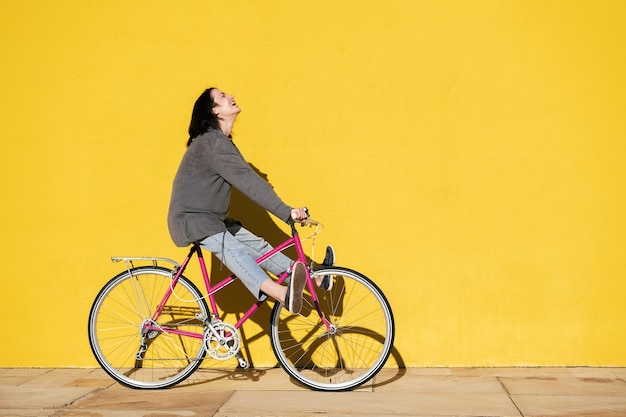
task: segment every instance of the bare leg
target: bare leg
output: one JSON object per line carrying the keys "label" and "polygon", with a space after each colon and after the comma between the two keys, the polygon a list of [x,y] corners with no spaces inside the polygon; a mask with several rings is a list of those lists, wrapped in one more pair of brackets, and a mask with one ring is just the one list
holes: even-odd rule
{"label": "bare leg", "polygon": [[269,278],[262,283],[260,288],[262,292],[273,298],[278,301],[282,304],[284,304],[287,290],[287,287],[278,284]]}
{"label": "bare leg", "polygon": [[292,267],[290,279],[288,287],[282,286],[278,284],[269,278],[261,283],[260,289],[264,293],[280,302],[287,310],[293,314],[299,314],[302,308],[303,300],[303,291],[306,284],[307,274],[306,266],[301,261],[295,261]]}

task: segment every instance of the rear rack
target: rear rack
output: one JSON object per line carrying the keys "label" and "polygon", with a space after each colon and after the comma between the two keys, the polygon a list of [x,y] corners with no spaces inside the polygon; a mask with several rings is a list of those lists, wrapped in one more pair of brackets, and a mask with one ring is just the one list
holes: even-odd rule
{"label": "rear rack", "polygon": [[172,264],[176,268],[180,268],[180,264],[171,259],[167,258],[149,257],[111,257],[112,262],[119,262],[124,261],[127,266],[134,267],[133,261],[151,262],[154,267],[158,266],[158,262],[164,262]]}

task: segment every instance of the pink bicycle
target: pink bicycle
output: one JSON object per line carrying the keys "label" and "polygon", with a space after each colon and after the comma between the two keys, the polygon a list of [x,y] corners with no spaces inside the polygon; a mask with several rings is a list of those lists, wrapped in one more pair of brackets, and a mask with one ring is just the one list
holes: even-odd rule
{"label": "pink bicycle", "polygon": [[[127,268],[108,282],[99,292],[90,311],[88,327],[90,345],[97,361],[110,376],[123,385],[141,389],[157,389],[171,387],[186,379],[206,360],[210,368],[224,368],[223,362],[236,357],[239,367],[248,368],[248,363],[241,354],[242,340],[239,329],[265,301],[255,302],[234,325],[221,320],[215,299],[217,293],[237,279],[231,276],[214,285],[210,282],[200,245],[194,243],[182,264],[163,258],[112,258],[113,261],[125,261]],[[307,268],[307,282],[302,310],[299,315],[292,315],[279,303],[275,303],[270,316],[270,340],[275,355],[283,369],[299,383],[314,390],[337,391],[353,389],[372,379],[384,365],[392,350],[395,328],[392,311],[384,294],[370,279],[353,270],[335,266],[318,268],[312,263]],[[296,227],[292,224],[292,237],[256,261],[260,263],[280,251],[295,247],[298,260],[308,264]],[[206,295],[202,294],[195,284],[183,274],[193,255],[197,255],[206,288]],[[330,291],[320,290],[315,283],[315,277],[331,276],[335,283]],[[316,227],[313,242],[322,225],[310,219],[306,223]],[[280,284],[288,277],[287,272],[276,279]],[[162,267],[159,263],[171,264],[172,268]],[[148,265],[134,266],[147,261]]]}

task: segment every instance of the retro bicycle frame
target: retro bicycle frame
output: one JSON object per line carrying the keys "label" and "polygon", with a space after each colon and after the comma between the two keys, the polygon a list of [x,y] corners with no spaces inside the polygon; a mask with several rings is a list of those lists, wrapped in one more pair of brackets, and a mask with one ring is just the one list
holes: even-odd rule
{"label": "retro bicycle frame", "polygon": [[[220,319],[215,298],[216,293],[237,279],[233,274],[212,286],[200,244],[194,243],[183,263],[175,269],[176,273],[172,279],[172,281],[163,298],[149,320],[145,323],[146,327],[143,331],[154,330],[170,334],[196,338],[200,339],[204,338],[204,334],[180,330],[155,325],[169,299],[180,277],[185,270],[194,254],[197,254],[210,305],[210,311],[212,315],[208,320],[215,318]],[[257,259],[255,263],[260,264],[276,254],[294,246],[297,252],[297,260],[306,264],[306,258],[299,235],[294,224],[291,223],[292,237]],[[310,275],[310,267],[307,266],[307,286],[314,306],[325,326],[330,332],[333,325],[323,316],[313,282]],[[233,326],[238,329],[251,317],[266,300],[264,299],[253,304]],[[277,283],[281,285],[287,278],[290,273],[284,272],[278,278]],[[316,224],[312,220],[309,224]]]}

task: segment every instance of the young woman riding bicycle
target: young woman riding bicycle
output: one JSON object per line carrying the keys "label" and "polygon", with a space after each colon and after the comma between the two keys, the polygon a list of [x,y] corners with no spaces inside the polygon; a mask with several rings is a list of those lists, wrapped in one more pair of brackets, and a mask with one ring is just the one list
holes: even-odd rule
{"label": "young woman riding bicycle", "polygon": [[[253,201],[285,222],[304,221],[308,216],[304,208],[293,208],[284,203],[266,180],[257,175],[245,160],[233,142],[231,133],[236,119],[241,111],[232,95],[228,95],[216,88],[209,88],[200,95],[193,108],[186,151],[174,179],[168,218],[169,231],[176,246],[186,247],[195,242],[211,252],[231,271],[235,274],[259,301],[268,295],[280,302],[292,313],[298,314],[302,307],[302,295],[306,279],[305,266],[300,262],[293,262],[281,252],[259,265],[254,260],[273,249],[266,241],[247,230],[236,220],[227,217],[230,206],[231,187],[235,187]],[[264,269],[277,276],[286,271],[292,272],[287,286],[279,285],[270,278]],[[327,277],[317,279],[317,284],[327,288],[333,285]]]}
{"label": "young woman riding bicycle", "polygon": [[[179,384],[195,372],[204,361],[205,369],[223,370],[227,362],[236,359],[238,368],[247,369],[250,365],[240,350],[247,341],[240,334],[241,327],[263,305],[269,296],[277,300],[270,313],[268,334],[273,351],[280,366],[298,383],[315,390],[338,391],[354,389],[372,380],[384,365],[392,350],[395,328],[391,307],[381,289],[369,278],[355,270],[333,265],[334,252],[329,249],[323,265],[309,264],[295,222],[315,227],[315,232],[309,237],[313,252],[315,237],[324,225],[309,218],[304,208],[293,208],[283,203],[269,184],[255,173],[232,142],[231,131],[240,110],[233,98],[216,89],[208,89],[198,99],[193,109],[188,146],[174,180],[168,220],[171,237],[177,246],[191,246],[183,263],[160,257],[113,257],[112,261],[124,261],[126,268],[107,282],[98,293],[90,310],[88,324],[89,343],[96,359],[108,374],[123,385],[140,389],[163,389]],[[228,218],[231,187],[235,187],[261,206],[291,225],[291,237],[273,248],[263,239],[246,230],[238,221]],[[233,323],[226,322],[216,303],[217,293],[235,281],[241,281],[258,300]],[[212,284],[205,265],[202,248],[210,251],[235,274]],[[202,292],[184,273],[192,257],[198,260],[206,292]],[[297,260],[293,263],[282,251],[295,248]],[[277,277],[275,282],[265,271]]]}

